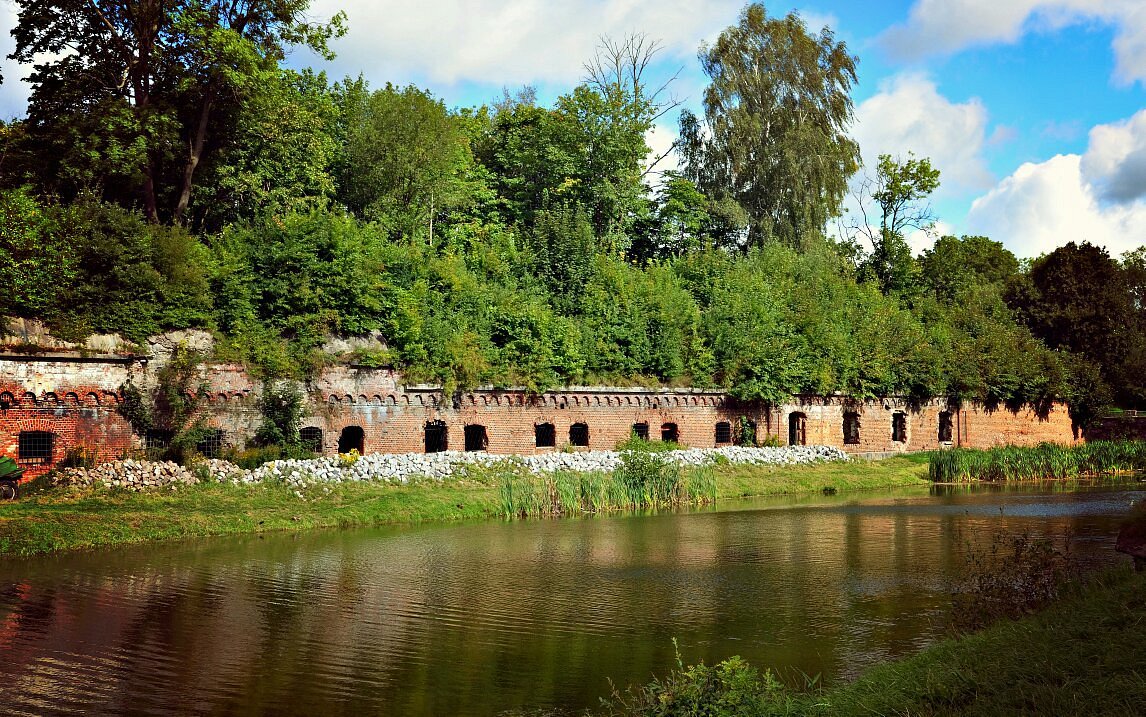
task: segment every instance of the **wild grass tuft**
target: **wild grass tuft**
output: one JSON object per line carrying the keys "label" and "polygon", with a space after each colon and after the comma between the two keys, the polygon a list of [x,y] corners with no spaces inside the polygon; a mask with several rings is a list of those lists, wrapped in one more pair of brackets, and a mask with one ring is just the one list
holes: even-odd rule
{"label": "wild grass tuft", "polygon": [[958,448],[933,452],[930,457],[928,474],[931,481],[947,483],[978,481],[1003,481],[1074,478],[1085,475],[1105,475],[1146,469],[1146,441],[1096,441],[1075,446],[1047,443],[1042,443],[1034,447],[1002,446],[983,450]]}

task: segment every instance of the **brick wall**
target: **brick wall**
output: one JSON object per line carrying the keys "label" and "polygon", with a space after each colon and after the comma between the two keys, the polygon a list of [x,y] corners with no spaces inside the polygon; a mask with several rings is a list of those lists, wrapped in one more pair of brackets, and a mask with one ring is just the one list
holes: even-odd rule
{"label": "brick wall", "polygon": [[[329,455],[359,444],[354,433],[361,430],[361,447],[367,452],[418,452],[424,450],[427,422],[443,421],[449,449],[463,449],[466,425],[485,427],[486,449],[496,453],[529,453],[559,449],[571,443],[571,428],[582,423],[588,428],[587,449],[609,449],[628,438],[635,424],[647,424],[650,438],[659,440],[666,425],[675,424],[679,443],[692,447],[716,446],[717,423],[728,422],[733,442],[739,442],[740,417],[755,423],[757,443],[770,436],[787,445],[793,420],[803,423],[803,442],[840,447],[852,453],[914,451],[938,448],[940,415],[949,412],[953,427],[951,445],[982,447],[1006,443],[1072,442],[1074,438],[1065,406],[1055,405],[1049,416],[1040,418],[1029,411],[988,410],[974,405],[952,409],[941,400],[914,407],[894,398],[859,403],[838,397],[793,397],[792,403],[773,407],[741,402],[713,391],[590,387],[572,387],[539,395],[513,390],[476,390],[452,398],[432,386],[401,386],[401,377],[392,370],[339,366],[326,370],[313,384],[301,387],[309,397],[302,426],[322,430],[322,453]],[[0,361],[0,447],[4,455],[18,457],[18,437],[21,431],[48,431],[55,436],[51,464],[57,463],[74,447],[81,446],[111,460],[141,447],[140,440],[117,412],[120,386],[130,378],[143,388],[153,386],[156,364],[117,358],[56,357],[50,360],[17,360],[7,357]],[[204,407],[208,425],[223,430],[225,445],[243,447],[263,420],[257,406],[261,387],[237,365],[205,366],[201,377],[207,388]],[[554,447],[537,448],[534,431],[538,424],[552,424],[556,438]],[[858,443],[844,444],[844,416],[854,412],[859,422]],[[895,414],[903,414],[905,440],[893,441]],[[51,466],[30,465],[25,476],[34,477]]]}

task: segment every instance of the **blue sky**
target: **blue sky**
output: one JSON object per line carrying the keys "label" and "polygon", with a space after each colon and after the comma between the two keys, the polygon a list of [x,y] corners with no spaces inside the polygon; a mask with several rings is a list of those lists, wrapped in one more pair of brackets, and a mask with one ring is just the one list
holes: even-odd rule
{"label": "blue sky", "polygon": [[[766,3],[771,16],[798,10],[814,29],[827,23],[860,59],[854,132],[868,161],[881,154],[929,156],[942,173],[943,185],[933,201],[942,233],[985,233],[1023,256],[1033,256],[1073,240],[1089,240],[1119,254],[1146,242],[1146,0],[912,0],[877,2],[805,0],[797,5]],[[350,33],[334,44],[339,56],[332,64],[298,53],[290,63],[320,67],[334,78],[362,73],[373,85],[414,83],[426,87],[453,107],[486,103],[505,87],[536,86],[544,103],[578,83],[600,37],[642,32],[664,45],[653,71],[664,78],[681,69],[672,92],[696,111],[705,82],[696,58],[697,46],[734,22],[744,3],[730,0],[423,0],[419,3],[357,0],[315,0],[311,14],[320,19],[340,9],[348,13]],[[6,61],[0,95],[0,117],[20,116],[26,91],[18,80],[23,70]],[[653,148],[667,147],[675,136],[675,111],[648,138]],[[15,8],[9,0],[0,0],[0,30],[15,22]],[[928,246],[927,236],[912,237],[917,250]],[[0,50],[11,52],[11,40],[3,33]]]}

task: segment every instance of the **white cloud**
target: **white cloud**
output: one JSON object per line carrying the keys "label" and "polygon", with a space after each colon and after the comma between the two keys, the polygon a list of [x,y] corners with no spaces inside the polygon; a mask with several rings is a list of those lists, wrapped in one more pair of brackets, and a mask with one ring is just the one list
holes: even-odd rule
{"label": "white cloud", "polygon": [[1122,84],[1146,83],[1146,5],[1140,0],[917,0],[906,21],[890,28],[881,36],[881,43],[896,56],[911,59],[956,52],[968,47],[1018,41],[1024,34],[1034,31],[1053,31],[1081,23],[1100,22],[1115,27],[1113,46],[1116,59],[1115,79]]}
{"label": "white cloud", "polygon": [[1072,241],[1086,241],[1106,247],[1114,256],[1146,244],[1146,110],[1125,121],[1096,127],[1090,132],[1090,143],[1085,154],[1058,155],[1044,162],[1024,164],[987,193],[973,202],[966,221],[968,232],[986,235],[1003,243],[1020,256],[1036,256]]}
{"label": "white cloud", "polygon": [[1081,162],[1081,170],[1085,179],[1091,183],[1100,199],[1115,203],[1125,203],[1146,197],[1146,109],[1121,122],[1094,127],[1090,132],[1088,149]]}
{"label": "white cloud", "polygon": [[679,158],[673,149],[673,145],[677,137],[677,131],[674,126],[662,124],[656,124],[645,134],[645,141],[650,150],[646,163],[647,167],[655,162],[646,178],[652,184],[658,184],[660,176],[667,171],[673,171],[679,169]]}
{"label": "white cloud", "polygon": [[315,17],[327,17],[341,9],[348,14],[349,35],[333,44],[339,55],[335,68],[354,75],[361,71],[376,82],[391,80],[402,83],[418,77],[447,85],[467,81],[512,85],[543,82],[572,83],[583,77],[583,65],[592,55],[602,34],[618,38],[637,31],[663,43],[665,57],[682,60],[693,57],[701,40],[710,37],[735,20],[742,3],[738,0],[662,0],[658,2],[635,0],[583,0],[555,3],[544,0],[424,0],[418,3],[352,0],[317,0],[310,10]]}
{"label": "white cloud", "polygon": [[934,82],[922,74],[902,74],[885,81],[877,94],[862,102],[857,108],[853,133],[861,148],[866,166],[873,172],[877,157],[881,154],[906,157],[909,151],[920,157],[927,157],[941,173],[941,187],[937,196],[949,196],[981,191],[992,185],[994,180],[982,155],[987,140],[988,113],[982,102],[974,98],[964,103],[955,103],[940,94]]}
{"label": "white cloud", "polygon": [[0,0],[0,74],[3,78],[3,83],[0,87],[0,120],[6,120],[24,115],[28,94],[28,85],[20,80],[30,74],[32,67],[22,66],[6,58],[15,50],[14,41],[10,34],[10,29],[15,27],[18,15],[16,4]]}

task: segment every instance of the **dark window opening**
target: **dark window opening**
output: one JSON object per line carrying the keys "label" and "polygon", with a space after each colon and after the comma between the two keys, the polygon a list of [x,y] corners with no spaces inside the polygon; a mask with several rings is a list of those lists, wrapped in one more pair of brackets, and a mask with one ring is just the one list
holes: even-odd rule
{"label": "dark window opening", "polygon": [[589,426],[584,423],[575,423],[570,427],[569,434],[569,441],[571,445],[585,447],[589,446]]}
{"label": "dark window opening", "polygon": [[444,421],[438,420],[425,423],[425,453],[432,453],[442,452],[448,450],[448,434],[447,427]]}
{"label": "dark window opening", "polygon": [[789,445],[798,446],[802,446],[807,444],[806,428],[807,418],[805,414],[800,412],[795,412],[790,414],[789,419]]}
{"label": "dark window opening", "polygon": [[845,445],[858,445],[860,442],[860,421],[858,413],[850,412],[846,412],[843,416],[843,436]]}
{"label": "dark window opening", "polygon": [[18,434],[18,462],[27,465],[50,465],[53,461],[55,435],[50,432],[40,431],[23,431]]}
{"label": "dark window opening", "polygon": [[944,411],[939,414],[938,435],[939,442],[951,442],[953,438],[953,420],[952,413]]}
{"label": "dark window opening", "polygon": [[661,428],[661,438],[662,442],[678,442],[679,434],[677,423],[664,423]]}
{"label": "dark window opening", "polygon": [[724,444],[731,443],[732,437],[731,424],[728,422],[718,422],[715,427],[715,442],[718,444]]}
{"label": "dark window opening", "polygon": [[162,451],[169,447],[174,436],[174,432],[170,430],[156,429],[147,429],[143,438],[143,444],[146,451]]}
{"label": "dark window opening", "polygon": [[316,453],[321,453],[323,448],[323,430],[317,427],[302,427],[299,432],[299,436],[302,446],[307,450]]}
{"label": "dark window opening", "polygon": [[647,422],[633,423],[632,430],[632,434],[637,438],[645,441],[649,440],[649,425]]}
{"label": "dark window opening", "polygon": [[339,436],[337,452],[341,454],[349,453],[356,450],[359,454],[364,454],[365,433],[363,428],[359,426],[348,426],[343,428]]}
{"label": "dark window opening", "polygon": [[206,434],[196,445],[196,451],[205,457],[211,459],[221,457],[224,444],[224,431],[219,429],[215,429]]}
{"label": "dark window opening", "polygon": [[554,425],[550,423],[535,424],[535,443],[536,447],[555,447],[556,443],[556,434]]}
{"label": "dark window opening", "polygon": [[892,418],[892,442],[906,443],[907,439],[907,425],[906,414],[902,412],[895,412]]}
{"label": "dark window opening", "polygon": [[488,438],[485,426],[476,425],[466,425],[464,428],[464,450],[468,452],[485,451],[488,445]]}

